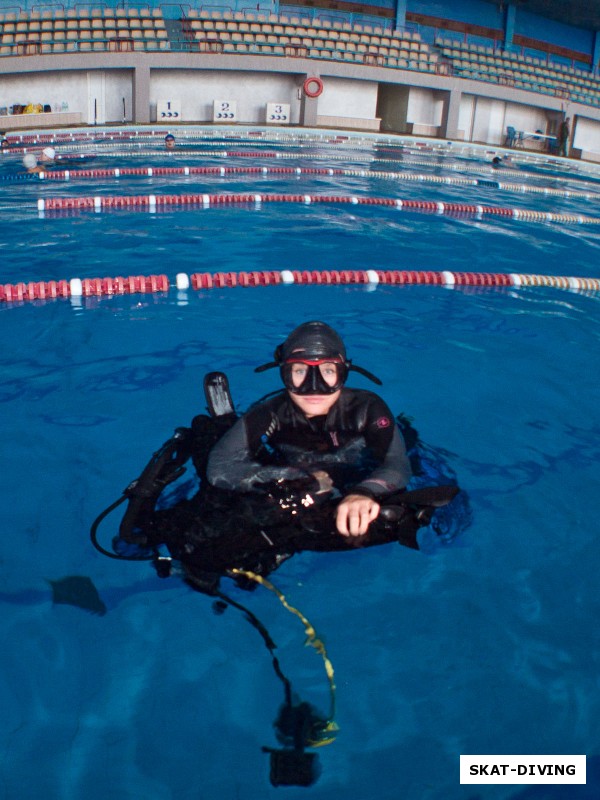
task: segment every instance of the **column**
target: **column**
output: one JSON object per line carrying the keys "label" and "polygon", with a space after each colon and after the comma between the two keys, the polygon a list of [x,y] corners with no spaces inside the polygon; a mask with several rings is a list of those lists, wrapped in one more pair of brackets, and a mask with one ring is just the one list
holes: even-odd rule
{"label": "column", "polygon": [[[303,88],[301,90],[302,93],[300,109],[300,125],[306,127],[315,127],[317,123],[318,108],[320,96],[316,97],[310,97],[306,95]],[[311,78],[319,78],[319,75],[315,73],[311,73],[310,75],[306,75],[302,83],[302,87],[306,79]]]}
{"label": "column", "polygon": [[600,68],[600,31],[595,31],[592,61],[591,65],[592,71],[598,71]]}
{"label": "column", "polygon": [[134,68],[133,77],[133,87],[132,95],[133,101],[132,118],[134,123],[150,123],[150,68],[146,65],[141,66],[139,65]]}
{"label": "column", "polygon": [[406,20],[407,0],[395,0],[395,30],[401,29],[405,28]]}
{"label": "column", "polygon": [[453,88],[448,92],[442,117],[442,122],[440,128],[440,137],[452,140],[457,139],[460,108],[462,93],[459,88]]}
{"label": "column", "polygon": [[504,50],[511,50],[513,46],[513,39],[515,27],[516,13],[516,6],[514,0],[509,0],[505,11],[504,30]]}

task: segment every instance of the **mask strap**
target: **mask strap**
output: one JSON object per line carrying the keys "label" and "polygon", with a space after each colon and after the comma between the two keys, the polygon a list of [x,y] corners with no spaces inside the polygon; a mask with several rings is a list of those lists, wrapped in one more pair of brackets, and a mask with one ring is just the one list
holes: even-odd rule
{"label": "mask strap", "polygon": [[255,373],[260,373],[269,369],[275,368],[280,366],[279,362],[269,362],[269,363],[256,367],[254,370]]}
{"label": "mask strap", "polygon": [[353,365],[351,362],[347,362],[348,364],[348,370],[356,372],[364,376],[376,384],[381,386],[383,382],[372,373],[365,369],[361,367]]}

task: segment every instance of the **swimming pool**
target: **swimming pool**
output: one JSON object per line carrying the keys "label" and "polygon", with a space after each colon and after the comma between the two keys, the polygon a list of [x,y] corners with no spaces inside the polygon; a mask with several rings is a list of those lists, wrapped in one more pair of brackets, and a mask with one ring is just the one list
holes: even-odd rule
{"label": "swimming pool", "polygon": [[[389,799],[563,798],[565,787],[459,786],[457,757],[462,753],[588,753],[588,786],[568,787],[570,798],[592,798],[599,786],[597,530],[593,500],[598,490],[598,293],[544,287],[498,288],[371,284],[278,285],[2,302],[2,432],[5,452],[2,563],[3,703],[1,784],[4,797],[67,798],[253,798],[275,796],[262,746],[277,746],[272,726],[283,696],[260,637],[234,609],[216,617],[209,601],[173,580],[159,581],[148,566],[116,563],[97,555],[88,541],[89,524],[126,486],[175,427],[203,410],[202,375],[212,369],[226,370],[239,409],[277,386],[276,376],[253,374],[294,323],[324,318],[343,334],[351,357],[384,379],[382,394],[394,410],[411,415],[424,440],[441,451],[470,497],[474,522],[455,543],[428,556],[391,546],[350,554],[301,554],[282,566],[272,579],[317,627],[336,671],[339,736],[319,753],[323,771],[310,796]],[[474,214],[443,214],[424,208],[294,202],[177,206],[153,213],[146,207],[39,212],[38,199],[163,194],[279,194],[372,197],[496,206],[570,215],[598,216],[597,176],[524,163],[510,182],[564,192],[547,195],[501,188],[482,151],[358,137],[330,142],[318,131],[309,140],[273,141],[273,133],[235,131],[244,145],[223,138],[218,156],[200,136],[172,157],[151,144],[128,151],[121,141],[88,152],[90,170],[146,166],[261,167],[261,173],[92,177],[88,179],[0,181],[3,283],[130,275],[177,274],[298,270],[412,270],[598,276],[598,226]],[[325,710],[329,692],[320,658],[303,645],[304,632],[267,591],[235,594],[267,625],[286,673],[301,696]],[[72,575],[90,576],[108,613],[97,617],[70,605],[52,605],[49,581]],[[417,180],[355,174],[265,173],[274,163],[304,169],[410,172]],[[15,176],[17,155],[2,161],[2,176]],[[430,178],[482,180],[468,186]]]}

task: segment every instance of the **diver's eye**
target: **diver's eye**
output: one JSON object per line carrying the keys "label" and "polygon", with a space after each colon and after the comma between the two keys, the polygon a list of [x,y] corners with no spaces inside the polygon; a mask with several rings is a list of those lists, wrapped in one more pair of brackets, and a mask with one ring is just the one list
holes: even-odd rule
{"label": "diver's eye", "polygon": [[308,371],[308,367],[306,365],[298,363],[299,364],[293,364],[291,368],[291,375],[294,386],[299,386],[303,382],[306,377]]}
{"label": "diver's eye", "polygon": [[319,369],[322,377],[329,386],[334,386],[337,382],[338,378],[338,374],[337,365],[331,362],[326,362],[319,365]]}

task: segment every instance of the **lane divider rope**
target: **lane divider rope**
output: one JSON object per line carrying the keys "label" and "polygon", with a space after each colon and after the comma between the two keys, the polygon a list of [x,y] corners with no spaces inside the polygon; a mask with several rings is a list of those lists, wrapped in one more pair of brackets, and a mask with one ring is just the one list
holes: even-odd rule
{"label": "lane divider rope", "polygon": [[[234,151],[213,149],[215,150],[196,150],[193,155],[199,157],[227,158],[288,159],[348,161],[348,156],[344,154],[285,153],[277,151]],[[439,164],[432,164],[431,160],[415,159],[405,157],[392,159],[377,156],[363,159],[369,164],[378,163],[401,164],[411,166],[442,167],[446,170],[457,172],[483,172],[492,176],[498,176],[498,170],[486,165],[473,166],[467,163]],[[127,151],[98,152],[98,149],[114,147],[112,143],[95,143],[95,151],[81,154],[70,153],[58,154],[57,160],[93,159],[146,157],[157,154],[157,151],[140,150],[141,144],[124,145],[132,149]],[[598,190],[598,185],[582,180],[558,176],[535,175],[517,170],[502,168],[501,175],[522,178],[526,174],[532,178],[551,180],[555,182],[571,184],[576,183],[583,187]],[[190,152],[173,150],[168,153],[169,158],[190,157]],[[428,180],[435,182],[445,182],[442,176],[429,176]],[[11,148],[12,153],[27,153],[28,148]],[[253,142],[238,142],[236,146],[252,146]],[[494,180],[495,188],[503,188],[502,183]],[[577,189],[563,196],[577,196]],[[425,180],[421,175],[411,178],[417,180]],[[377,176],[382,177],[390,173],[380,172]],[[505,184],[506,188],[511,190],[511,184]],[[560,191],[549,189],[550,193]],[[529,191],[537,191],[534,186]],[[540,191],[544,192],[544,188],[540,186]],[[52,173],[44,173],[47,177]]]}
{"label": "lane divider rope", "polygon": [[[200,129],[196,131],[188,129],[176,130],[167,128],[148,131],[122,131],[110,129],[76,133],[52,133],[16,134],[8,133],[6,137],[10,144],[35,144],[85,142],[94,143],[102,143],[107,140],[124,141],[138,141],[154,143],[161,143],[167,133],[177,133],[177,141],[201,141],[205,140],[224,141],[235,141],[245,146],[258,143],[268,143],[279,144],[283,142],[302,145],[308,144],[361,145],[360,149],[379,146],[404,148],[409,147],[416,147],[419,152],[423,152],[421,144],[410,139],[399,142],[384,138],[375,139],[357,135],[352,137],[344,135],[336,135],[332,133],[314,134],[298,132],[294,134],[275,134],[271,131],[250,131],[245,134],[231,130]],[[445,151],[452,149],[446,146],[439,146],[435,149]]]}
{"label": "lane divider rope", "polygon": [[[401,163],[413,166],[442,167],[451,171],[466,172],[483,172],[492,176],[496,176],[527,177],[561,183],[574,184],[591,188],[598,188],[598,184],[581,179],[575,176],[571,177],[559,176],[552,174],[534,173],[516,169],[509,169],[505,167],[499,169],[487,164],[474,164],[467,162],[449,164],[441,163],[433,163],[429,160],[403,158]],[[399,159],[390,159],[378,157],[372,161],[393,164],[398,164]],[[522,160],[529,165],[546,165],[550,162],[526,159]],[[560,164],[555,166],[560,169]],[[594,175],[588,176],[593,179]]]}
{"label": "lane divider rope", "polygon": [[379,284],[396,286],[419,285],[454,287],[503,288],[512,287],[547,287],[583,292],[600,292],[600,279],[592,278],[541,275],[467,272],[374,270],[295,270],[177,274],[173,284],[166,275],[93,278],[62,280],[42,282],[21,282],[14,284],[0,284],[0,302],[13,303],[45,300],[150,293],[165,293],[174,288],[181,292],[206,290],[215,288],[262,287],[282,284],[289,285],[368,285],[372,287]]}
{"label": "lane divider rope", "polygon": [[[178,141],[184,145],[190,142],[210,140],[217,142],[235,140],[238,147],[252,146],[252,142],[261,144],[272,143],[277,144],[288,143],[292,146],[302,147],[308,144],[329,144],[342,145],[347,149],[363,150],[382,148],[397,149],[402,157],[411,150],[420,154],[428,153],[435,157],[451,154],[460,157],[465,154],[479,156],[480,150],[468,144],[448,143],[407,138],[400,140],[383,136],[344,135],[327,132],[321,133],[296,131],[292,133],[274,132],[270,130],[254,130],[244,132],[232,129],[216,130],[212,128],[184,129],[177,131]],[[103,147],[112,147],[113,142],[139,141],[160,144],[168,129],[141,130],[98,129],[92,131],[55,133],[7,134],[7,138],[11,143],[34,144],[54,143],[59,146],[63,143],[72,144],[83,141]],[[523,163],[561,166],[561,159],[530,151],[515,152],[511,150],[511,155]],[[431,160],[409,161],[403,157],[404,163],[423,164],[431,167]],[[519,176],[522,172],[507,170],[504,166],[501,173]],[[487,150],[489,155],[498,154],[497,149]],[[589,163],[586,168],[597,173]],[[551,176],[553,180],[570,180]],[[462,169],[464,165],[457,165],[452,168]],[[301,155],[306,158],[311,157],[310,153]]]}
{"label": "lane divider rope", "polygon": [[97,212],[116,209],[152,211],[177,208],[221,208],[225,206],[261,206],[268,203],[291,203],[307,205],[318,204],[391,207],[401,210],[407,209],[444,215],[463,215],[479,218],[486,216],[496,216],[534,222],[572,223],[586,225],[600,224],[600,218],[573,214],[564,214],[523,209],[419,200],[404,200],[397,198],[343,196],[339,195],[265,194],[254,193],[242,194],[218,194],[197,193],[178,195],[158,195],[71,197],[40,198],[37,202],[38,213],[44,216],[49,212],[83,212],[91,210]]}
{"label": "lane divider rope", "polygon": [[[363,152],[367,150],[373,151],[379,148],[396,149],[403,155],[408,152],[422,154],[440,155],[457,152],[463,155],[465,148],[432,142],[427,143],[408,138],[401,141],[380,137],[376,138],[357,135],[349,136],[330,133],[316,134],[298,132],[294,134],[274,133],[270,131],[250,131],[245,134],[235,131],[216,131],[209,129],[194,131],[184,130],[176,130],[178,143],[185,145],[195,142],[213,141],[218,145],[233,141],[239,146],[244,147],[271,144],[302,148],[308,145],[319,145],[330,144],[343,147],[345,151]],[[39,145],[51,143],[59,147],[67,145],[71,148],[81,148],[92,144],[99,147],[112,147],[114,142],[121,143],[128,147],[136,147],[130,142],[154,145],[164,145],[163,140],[169,129],[158,130],[154,129],[150,132],[130,132],[109,129],[91,133],[59,133],[49,134],[39,133],[24,135],[7,134],[6,138],[11,145],[11,152],[18,151],[13,145]],[[467,148],[465,152],[473,153],[477,152],[472,148]],[[535,154],[522,154],[532,156],[536,158]]]}
{"label": "lane divider rope", "polygon": [[[242,146],[249,146],[254,142],[279,144],[286,142],[299,145],[312,144],[360,145],[355,149],[382,148],[397,149],[401,155],[412,149],[420,154],[429,153],[434,156],[447,154],[458,155],[480,155],[481,149],[469,144],[450,143],[433,140],[423,141],[410,137],[400,139],[381,136],[367,136],[359,134],[345,135],[333,132],[324,132],[320,134],[314,132],[296,131],[290,133],[267,130],[251,130],[243,132],[236,129],[216,129],[210,127],[196,129],[184,128],[176,132],[179,141],[201,141],[208,140],[221,141],[234,140]],[[12,143],[34,144],[71,142],[86,140],[92,144],[103,140],[160,142],[171,129],[129,129],[125,130],[109,128],[101,129],[95,128],[91,131],[20,134],[7,133],[6,138]],[[518,161],[547,164],[561,164],[560,160],[539,152],[523,151],[518,153]],[[497,154],[497,150],[492,148],[488,153]],[[517,157],[517,153],[511,151],[512,157]]]}
{"label": "lane divider rope", "polygon": [[65,181],[104,178],[170,176],[217,175],[222,177],[236,175],[311,175],[376,178],[378,179],[432,183],[456,186],[478,186],[519,193],[534,193],[565,198],[600,199],[600,194],[531,186],[527,184],[513,184],[485,179],[448,177],[402,172],[389,172],[372,170],[293,167],[201,167],[188,166],[184,167],[131,167],[104,169],[95,169],[59,170],[39,173],[34,176],[40,180],[55,181]]}

